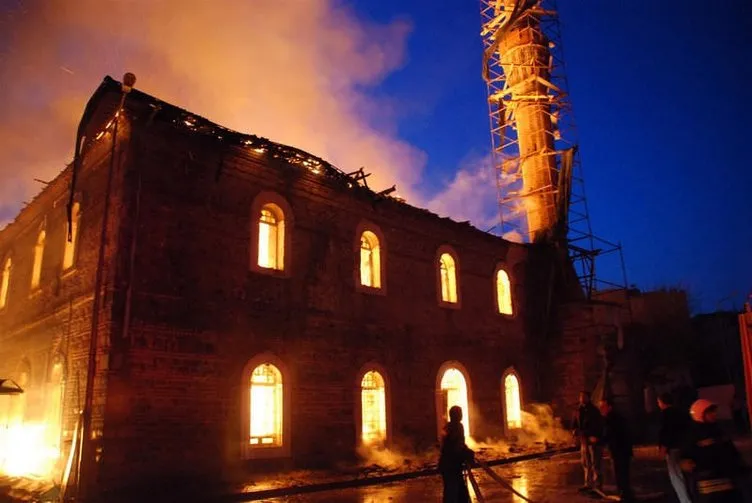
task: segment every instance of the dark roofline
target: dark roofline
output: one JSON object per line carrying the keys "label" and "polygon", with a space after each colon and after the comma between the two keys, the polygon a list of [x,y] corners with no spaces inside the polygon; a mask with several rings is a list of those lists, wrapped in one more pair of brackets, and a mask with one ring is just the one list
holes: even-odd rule
{"label": "dark roofline", "polygon": [[[528,243],[515,243],[473,226],[468,222],[459,222],[448,217],[442,217],[426,209],[411,205],[400,199],[378,193],[361,183],[355,178],[323,159],[301,149],[272,141],[266,138],[251,134],[240,133],[213,122],[206,118],[164,101],[133,87],[125,101],[126,111],[134,100],[155,111],[154,118],[171,123],[177,128],[220,141],[235,147],[261,150],[272,157],[320,176],[323,175],[343,187],[366,195],[376,201],[381,201],[402,206],[418,214],[439,220],[467,231],[471,231],[502,242],[519,246],[532,246]],[[122,94],[122,84],[108,75],[96,89],[89,101],[92,102],[97,97],[111,93]],[[0,234],[13,225],[28,207],[48,190],[49,186],[42,189],[4,228],[0,228]],[[55,179],[59,178],[65,171],[64,169]]]}

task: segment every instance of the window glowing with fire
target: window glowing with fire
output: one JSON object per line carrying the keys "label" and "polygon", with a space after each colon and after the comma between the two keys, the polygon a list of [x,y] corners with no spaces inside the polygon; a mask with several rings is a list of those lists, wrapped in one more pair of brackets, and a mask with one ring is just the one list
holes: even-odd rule
{"label": "window glowing with fire", "polygon": [[45,231],[43,229],[38,235],[37,241],[34,249],[32,270],[31,285],[32,289],[39,287],[41,274],[42,264],[46,235]]}
{"label": "window glowing with fire", "polygon": [[505,396],[505,406],[507,427],[513,429],[522,428],[521,402],[519,381],[515,374],[508,374],[505,378],[504,382]]}
{"label": "window glowing with fire", "polygon": [[273,364],[265,363],[255,368],[252,373],[250,387],[250,433],[249,442],[252,447],[273,447],[282,445],[283,413],[283,386],[281,373]]}
{"label": "window glowing with fire", "polygon": [[462,372],[456,368],[449,368],[444,373],[440,382],[440,389],[442,401],[442,410],[446,422],[449,418],[449,409],[453,406],[458,406],[462,409],[464,430],[467,437],[470,437],[470,416],[468,396],[466,381]]}
{"label": "window glowing with fire", "polygon": [[266,204],[261,209],[259,220],[258,245],[258,265],[263,268],[278,270],[284,270],[284,247],[285,241],[284,214],[279,206],[272,204]]}
{"label": "window glowing with fire", "polygon": [[67,229],[66,230],[63,264],[63,270],[69,270],[74,264],[75,255],[78,239],[78,235],[80,220],[80,204],[77,202],[73,204],[71,211],[71,224],[70,229],[71,241],[68,240]]}
{"label": "window glowing with fire", "polygon": [[440,276],[441,296],[442,302],[453,303],[457,303],[457,285],[455,259],[448,253],[443,253],[439,258]]}
{"label": "window glowing with fire", "polygon": [[386,426],[386,402],[385,383],[381,374],[376,371],[369,371],[364,376],[361,382],[362,422],[362,428],[361,437],[363,444],[370,445],[374,445],[383,444],[386,440],[387,427]]}
{"label": "window glowing with fire", "polygon": [[9,257],[5,262],[1,273],[0,282],[0,309],[6,306],[10,284],[11,264],[11,260]]}
{"label": "window glowing with fire", "polygon": [[511,287],[509,276],[503,269],[498,269],[496,277],[497,305],[499,313],[509,315],[513,314]]}
{"label": "window glowing with fire", "polygon": [[381,288],[381,253],[379,241],[376,235],[370,231],[366,231],[361,235],[360,244],[360,281],[361,285],[374,288]]}

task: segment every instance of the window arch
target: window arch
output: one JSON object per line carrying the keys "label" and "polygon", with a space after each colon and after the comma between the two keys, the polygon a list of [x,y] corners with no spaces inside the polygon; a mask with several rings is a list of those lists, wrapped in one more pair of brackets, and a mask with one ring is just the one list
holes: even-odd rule
{"label": "window arch", "polygon": [[496,270],[495,285],[497,305],[497,309],[500,314],[513,315],[513,305],[511,283],[508,273],[500,267]]}
{"label": "window arch", "polygon": [[290,399],[290,384],[287,379],[288,375],[282,363],[273,355],[265,353],[257,356],[247,363],[243,371],[242,382],[242,415],[242,439],[241,452],[244,458],[267,458],[285,456],[290,453],[290,440],[289,429],[290,413],[289,409]]}
{"label": "window arch", "polygon": [[292,213],[291,209],[284,198],[273,192],[263,192],[256,197],[252,205],[251,218],[252,229],[250,250],[251,254],[250,268],[258,272],[282,275],[287,275],[289,271]]}
{"label": "window arch", "polygon": [[46,423],[47,427],[46,432],[47,438],[45,442],[59,452],[62,432],[63,420],[64,377],[64,360],[61,355],[57,355],[53,360],[53,364],[50,368],[46,408]]}
{"label": "window arch", "polygon": [[387,418],[386,385],[384,378],[381,373],[375,370],[370,370],[363,375],[360,383],[361,393],[361,428],[360,434],[361,442],[365,445],[382,445],[386,443],[387,437]]}
{"label": "window arch", "polygon": [[37,238],[33,253],[33,261],[31,281],[31,289],[39,288],[40,282],[42,265],[46,236],[45,230],[41,230],[38,235]]}
{"label": "window arch", "polygon": [[75,202],[72,207],[71,212],[70,237],[70,241],[66,224],[66,230],[64,250],[63,261],[63,270],[67,270],[73,267],[76,256],[81,215],[79,202]]}
{"label": "window arch", "polygon": [[470,388],[468,374],[462,365],[457,362],[447,362],[441,367],[437,377],[437,411],[439,431],[440,436],[449,417],[448,411],[453,406],[458,406],[462,409],[463,415],[463,423],[466,437],[471,437],[471,412],[469,406],[471,402]]}
{"label": "window arch", "polygon": [[445,306],[459,306],[458,263],[456,253],[450,248],[446,246],[442,246],[437,253],[437,265],[438,295],[440,303]]}
{"label": "window arch", "polygon": [[357,226],[355,234],[354,251],[357,258],[355,269],[355,280],[356,290],[363,292],[385,294],[386,286],[385,267],[386,254],[384,237],[377,225],[364,221]]}
{"label": "window arch", "polygon": [[283,384],[282,375],[278,368],[270,363],[265,363],[256,367],[251,373],[250,386],[250,429],[249,442],[251,446],[281,446],[283,441]]}
{"label": "window arch", "polygon": [[504,408],[505,418],[505,426],[507,430],[522,428],[522,406],[520,382],[519,378],[516,372],[511,369],[504,373],[503,382]]}
{"label": "window arch", "polygon": [[272,203],[269,203],[262,206],[258,221],[258,265],[263,268],[267,269],[280,270],[284,270],[285,236],[285,222],[284,213],[280,207]]}
{"label": "window arch", "polygon": [[6,306],[9,293],[10,285],[11,266],[12,266],[11,258],[8,258],[4,261],[0,275],[0,309]]}

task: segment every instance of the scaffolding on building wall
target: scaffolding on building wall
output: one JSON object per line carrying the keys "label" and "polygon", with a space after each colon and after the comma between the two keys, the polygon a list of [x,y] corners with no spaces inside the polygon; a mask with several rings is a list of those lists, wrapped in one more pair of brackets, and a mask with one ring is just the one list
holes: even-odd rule
{"label": "scaffolding on building wall", "polygon": [[[596,237],[592,232],[578,147],[575,122],[569,97],[556,0],[481,0],[482,37],[484,46],[483,75],[487,83],[492,155],[496,178],[500,218],[499,230],[502,237],[524,242],[551,241],[566,242],[570,258],[588,299],[598,289],[626,288],[627,284],[621,246]],[[596,275],[596,258],[616,254],[622,270],[621,277],[607,280]]]}

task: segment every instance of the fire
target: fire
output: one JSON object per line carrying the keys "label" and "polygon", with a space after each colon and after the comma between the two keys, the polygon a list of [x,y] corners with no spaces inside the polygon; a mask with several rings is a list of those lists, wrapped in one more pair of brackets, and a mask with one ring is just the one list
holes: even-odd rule
{"label": "fire", "polygon": [[0,426],[0,472],[12,476],[31,476],[43,478],[51,478],[54,473],[55,466],[60,456],[60,449],[59,444],[55,439],[59,437],[54,433],[55,428],[43,422],[23,423],[18,423]]}
{"label": "fire", "polygon": [[463,421],[465,432],[467,438],[471,438],[470,419],[466,381],[461,371],[455,368],[449,368],[444,373],[441,380],[440,389],[445,396],[446,408],[445,414],[448,420],[449,414],[449,409],[453,406],[457,405],[462,409],[463,415]]}

